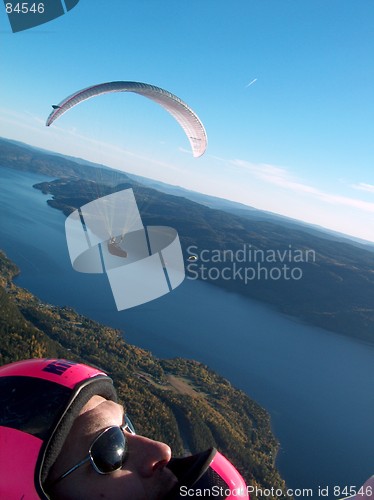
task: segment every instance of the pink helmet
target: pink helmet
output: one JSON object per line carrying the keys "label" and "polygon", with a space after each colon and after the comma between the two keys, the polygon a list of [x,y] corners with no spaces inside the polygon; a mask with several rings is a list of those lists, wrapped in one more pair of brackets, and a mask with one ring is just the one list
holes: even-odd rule
{"label": "pink helmet", "polygon": [[[59,453],[76,417],[93,395],[99,395],[109,400],[117,401],[116,393],[111,379],[102,371],[79,363],[58,359],[35,359],[13,363],[0,368],[0,497],[8,500],[19,499],[27,500],[48,499],[48,495],[43,487],[49,472]],[[219,498],[227,500],[241,499],[248,500],[249,496],[243,479],[233,465],[222,455],[215,448],[188,457],[172,459],[168,465],[178,479],[178,485],[166,495],[165,500],[177,500],[185,496],[184,489],[197,492],[202,489],[209,488],[220,493]]]}
{"label": "pink helmet", "polygon": [[99,395],[109,400],[118,401],[112,380],[102,371],[76,362],[58,359],[33,359],[0,366],[0,498],[32,500],[49,498],[43,487],[49,471],[57,457],[76,417],[82,408],[93,395]]}

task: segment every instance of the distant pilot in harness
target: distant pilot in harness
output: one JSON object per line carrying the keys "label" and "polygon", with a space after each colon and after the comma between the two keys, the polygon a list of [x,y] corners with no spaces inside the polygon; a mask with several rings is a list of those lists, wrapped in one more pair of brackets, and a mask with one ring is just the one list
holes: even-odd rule
{"label": "distant pilot in harness", "polygon": [[119,240],[118,242],[116,238],[117,237],[111,237],[107,244],[108,250],[111,255],[114,255],[120,257],[126,258],[128,254],[127,253],[120,245],[123,239],[122,235]]}
{"label": "distant pilot in harness", "polygon": [[[0,498],[11,500],[63,499],[68,500],[96,499],[121,500],[176,500],[208,490],[221,492],[217,498],[226,500],[249,499],[244,481],[233,465],[214,448],[185,458],[171,458],[171,451],[168,445],[136,434],[133,426],[122,406],[117,403],[117,396],[111,379],[102,370],[79,363],[56,359],[33,359],[0,366]],[[157,415],[150,414],[148,418],[157,419]]]}

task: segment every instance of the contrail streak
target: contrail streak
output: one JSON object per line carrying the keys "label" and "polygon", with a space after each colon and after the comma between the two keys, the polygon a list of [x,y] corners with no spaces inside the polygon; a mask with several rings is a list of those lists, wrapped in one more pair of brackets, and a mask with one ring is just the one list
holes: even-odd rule
{"label": "contrail streak", "polygon": [[247,88],[254,84],[257,80],[257,78],[254,79],[250,82],[247,84],[245,88]]}

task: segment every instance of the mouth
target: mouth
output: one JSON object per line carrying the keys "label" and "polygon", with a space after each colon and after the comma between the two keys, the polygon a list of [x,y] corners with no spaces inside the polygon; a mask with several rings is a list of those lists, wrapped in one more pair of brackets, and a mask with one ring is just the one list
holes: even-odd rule
{"label": "mouth", "polygon": [[155,475],[157,478],[157,483],[160,487],[159,493],[155,497],[151,496],[157,500],[165,500],[170,498],[170,500],[175,496],[171,493],[178,490],[179,485],[178,480],[174,473],[168,468],[167,464],[161,465],[154,469]]}

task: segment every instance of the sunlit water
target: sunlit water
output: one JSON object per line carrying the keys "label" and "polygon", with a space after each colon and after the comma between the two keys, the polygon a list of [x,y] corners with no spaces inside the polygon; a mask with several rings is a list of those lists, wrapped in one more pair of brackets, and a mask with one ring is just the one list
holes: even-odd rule
{"label": "sunlit water", "polygon": [[202,282],[187,280],[173,292],[155,301],[127,311],[117,312],[106,276],[82,274],[72,271],[66,246],[63,213],[48,207],[45,196],[31,187],[34,183],[46,179],[36,175],[0,169],[0,245],[22,270],[16,283],[30,290],[44,300],[57,305],[68,305],[96,320],[123,329],[129,342],[150,350],[157,356],[166,358],[178,356],[196,359],[206,363],[256,400],[270,412],[274,431],[281,445],[277,463],[290,488],[312,488],[314,498],[318,498],[318,487],[330,486],[328,498],[337,498],[332,491],[335,485],[360,486],[374,471],[373,437],[374,403],[373,391],[374,369],[374,349],[366,344],[304,324],[280,314],[266,306]]}

